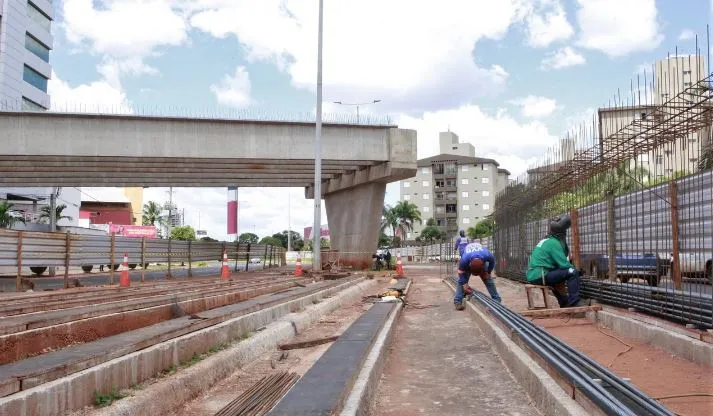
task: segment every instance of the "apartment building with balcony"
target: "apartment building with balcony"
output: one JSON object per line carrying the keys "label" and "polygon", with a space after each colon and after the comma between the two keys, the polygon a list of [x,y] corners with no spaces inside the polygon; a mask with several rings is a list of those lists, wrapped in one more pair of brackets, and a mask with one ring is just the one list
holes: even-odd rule
{"label": "apartment building with balcony", "polygon": [[450,236],[456,235],[459,230],[470,228],[492,213],[494,208],[495,195],[508,185],[510,172],[500,168],[498,162],[492,159],[476,157],[473,144],[459,142],[458,136],[451,132],[442,132],[439,137],[440,143],[440,155],[418,160],[418,170],[415,177],[400,182],[400,200],[410,202],[419,207],[424,224],[414,224],[414,230],[404,237],[408,240],[416,239],[429,218],[434,218],[439,227]]}

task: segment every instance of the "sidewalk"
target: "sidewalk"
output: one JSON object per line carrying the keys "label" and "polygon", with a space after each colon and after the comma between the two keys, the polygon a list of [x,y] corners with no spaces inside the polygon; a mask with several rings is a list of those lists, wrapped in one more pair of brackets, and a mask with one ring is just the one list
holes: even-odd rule
{"label": "sidewalk", "polygon": [[454,310],[452,292],[442,283],[437,271],[407,268],[407,277],[413,279],[408,298],[408,302],[396,330],[376,396],[374,414],[382,416],[428,415],[516,415],[520,416],[539,415],[539,411],[530,404],[530,399],[512,376],[484,338],[467,312]]}

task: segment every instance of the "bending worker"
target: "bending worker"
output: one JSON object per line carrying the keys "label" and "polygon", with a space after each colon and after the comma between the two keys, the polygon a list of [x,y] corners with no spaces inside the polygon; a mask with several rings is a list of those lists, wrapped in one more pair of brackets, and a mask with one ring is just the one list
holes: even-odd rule
{"label": "bending worker", "polygon": [[459,257],[462,257],[466,246],[470,243],[468,239],[465,235],[465,231],[464,230],[460,230],[459,235],[456,239],[455,245],[455,249],[456,249],[459,255]]}
{"label": "bending worker", "polygon": [[[530,257],[526,277],[528,282],[534,284],[542,284],[550,287],[558,301],[560,307],[584,306],[588,304],[580,299],[580,272],[568,259],[569,250],[566,241],[566,234],[571,225],[571,217],[566,214],[551,221],[549,234],[535,246]],[[566,294],[564,285],[566,282]]]}
{"label": "bending worker", "polygon": [[454,302],[456,310],[463,310],[465,307],[463,303],[464,294],[470,296],[473,292],[473,290],[468,284],[471,274],[479,276],[485,285],[492,299],[501,302],[501,299],[497,291],[494,280],[491,275],[495,265],[495,259],[493,255],[489,250],[478,243],[474,242],[467,245],[464,250],[459,262],[458,269],[458,282],[455,295]]}

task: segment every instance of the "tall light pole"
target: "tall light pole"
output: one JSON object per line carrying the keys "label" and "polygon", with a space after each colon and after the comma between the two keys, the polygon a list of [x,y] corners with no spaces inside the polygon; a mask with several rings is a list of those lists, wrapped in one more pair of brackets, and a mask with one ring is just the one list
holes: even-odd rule
{"label": "tall light pole", "polygon": [[355,103],[348,103],[340,101],[334,101],[333,103],[335,104],[351,106],[356,106],[357,116],[357,124],[359,124],[360,120],[359,108],[360,106],[373,104],[381,102],[380,98],[369,102]]}
{"label": "tall light pole", "polygon": [[291,222],[291,192],[288,187],[288,246],[287,251],[290,252],[292,251]]}
{"label": "tall light pole", "polygon": [[312,266],[314,271],[321,271],[320,244],[321,214],[321,142],[322,116],[322,60],[323,38],[323,0],[319,0],[318,35],[318,51],[317,74],[317,92],[316,115],[315,150],[315,172],[314,195],[314,214],[313,237],[313,262]]}

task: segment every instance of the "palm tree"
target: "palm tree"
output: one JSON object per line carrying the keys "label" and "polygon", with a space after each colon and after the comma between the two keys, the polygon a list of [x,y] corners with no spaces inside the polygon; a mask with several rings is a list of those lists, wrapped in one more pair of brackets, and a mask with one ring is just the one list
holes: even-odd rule
{"label": "palm tree", "polygon": [[0,204],[0,228],[5,228],[9,229],[13,227],[17,223],[25,223],[24,218],[12,215],[11,211],[13,205],[6,201],[2,201]]}
{"label": "palm tree", "polygon": [[415,222],[422,224],[421,214],[418,208],[418,206],[407,201],[399,201],[393,209],[395,211],[395,215],[398,220],[397,228],[401,231],[402,236],[405,238],[406,233],[413,230],[413,226]]}
{"label": "palm tree", "polygon": [[[60,204],[55,207],[55,219],[56,223],[61,220],[65,220],[72,221],[73,218],[70,216],[62,215],[62,213],[68,206],[64,204]],[[45,206],[41,208],[40,217],[40,222],[49,222],[51,215],[51,206]]]}
{"label": "palm tree", "polygon": [[148,203],[144,204],[142,216],[142,225],[156,225],[157,221],[161,225],[161,216],[162,207],[157,203],[153,201],[149,201]]}
{"label": "palm tree", "polygon": [[386,205],[383,208],[382,215],[380,231],[383,233],[388,229],[392,231],[392,236],[396,236],[396,230],[398,226],[398,222],[399,220],[393,207]]}

